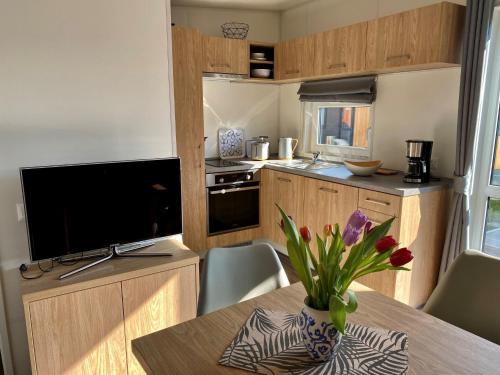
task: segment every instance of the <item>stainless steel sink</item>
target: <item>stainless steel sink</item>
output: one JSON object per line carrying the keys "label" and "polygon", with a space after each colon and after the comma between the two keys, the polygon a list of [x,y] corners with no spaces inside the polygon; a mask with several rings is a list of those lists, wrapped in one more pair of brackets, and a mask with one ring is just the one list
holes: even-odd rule
{"label": "stainless steel sink", "polygon": [[285,160],[271,161],[267,163],[288,168],[306,170],[313,170],[331,168],[339,167],[341,165],[326,162],[318,161],[314,164],[312,161],[299,159],[292,160]]}

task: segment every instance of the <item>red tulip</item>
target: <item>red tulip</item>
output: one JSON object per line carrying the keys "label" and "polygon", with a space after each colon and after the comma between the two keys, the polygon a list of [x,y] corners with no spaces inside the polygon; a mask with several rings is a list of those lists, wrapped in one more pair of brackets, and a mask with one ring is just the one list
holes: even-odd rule
{"label": "red tulip", "polygon": [[376,242],[375,245],[376,250],[380,253],[382,253],[394,247],[398,244],[396,240],[391,236],[385,236]]}
{"label": "red tulip", "polygon": [[327,237],[331,235],[332,235],[333,231],[333,227],[332,224],[326,224],[324,227],[324,233],[325,237]]}
{"label": "red tulip", "polygon": [[311,234],[308,227],[306,226],[300,228],[300,234],[305,243],[309,243],[311,240]]}
{"label": "red tulip", "polygon": [[[279,225],[282,230],[284,230],[284,221],[282,218]],[[293,221],[293,219],[289,214],[288,216],[291,221]]]}
{"label": "red tulip", "polygon": [[397,250],[390,256],[390,262],[392,266],[399,267],[404,265],[408,263],[414,258],[410,250],[406,248],[402,248]]}
{"label": "red tulip", "polygon": [[373,230],[373,223],[370,221],[368,221],[365,225],[365,233],[368,234]]}

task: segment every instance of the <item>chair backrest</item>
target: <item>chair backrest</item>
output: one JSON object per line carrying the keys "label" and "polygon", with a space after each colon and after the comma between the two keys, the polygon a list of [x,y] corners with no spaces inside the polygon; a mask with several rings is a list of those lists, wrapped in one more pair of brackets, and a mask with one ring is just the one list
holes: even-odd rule
{"label": "chair backrest", "polygon": [[257,244],[247,246],[227,248],[216,248],[209,250],[204,259],[198,308],[198,315],[202,315],[233,304],[252,298],[282,287],[290,285],[286,274],[274,249],[269,244]]}
{"label": "chair backrest", "polygon": [[500,345],[500,259],[472,250],[467,250],[460,254],[447,271],[430,297],[423,310],[430,314]]}

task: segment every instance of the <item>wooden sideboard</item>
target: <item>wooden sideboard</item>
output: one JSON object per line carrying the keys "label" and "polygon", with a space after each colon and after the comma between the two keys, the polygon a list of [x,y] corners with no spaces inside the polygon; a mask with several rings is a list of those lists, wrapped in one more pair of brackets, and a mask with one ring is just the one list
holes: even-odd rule
{"label": "wooden sideboard", "polygon": [[[33,374],[143,374],[144,372],[131,351],[131,340],[177,324],[196,317],[196,313],[199,284],[199,257],[179,242],[172,240],[165,240],[143,251],[152,252],[172,252],[173,257],[132,257],[116,258],[62,281],[56,277],[72,268],[59,265],[39,279],[22,281],[21,285],[32,371]],[[28,272],[37,273],[36,269]]]}

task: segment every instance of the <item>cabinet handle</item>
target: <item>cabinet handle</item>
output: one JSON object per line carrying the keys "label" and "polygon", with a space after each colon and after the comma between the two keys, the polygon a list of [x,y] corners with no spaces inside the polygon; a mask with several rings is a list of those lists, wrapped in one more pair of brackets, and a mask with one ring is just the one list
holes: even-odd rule
{"label": "cabinet handle", "polygon": [[409,60],[411,57],[411,55],[409,54],[403,54],[399,55],[394,55],[386,57],[386,61],[392,60],[395,59],[399,59],[404,58]]}
{"label": "cabinet handle", "polygon": [[292,180],[285,178],[279,177],[277,178],[279,181],[286,182],[290,183],[291,181]]}
{"label": "cabinet handle", "polygon": [[210,66],[213,67],[225,67],[229,68],[230,66],[229,64],[225,63],[211,63]]}
{"label": "cabinet handle", "polygon": [[298,69],[294,69],[296,70],[285,70],[285,74],[295,74],[300,73],[300,70]]}
{"label": "cabinet handle", "polygon": [[319,190],[322,191],[331,193],[336,194],[338,193],[338,190],[322,187],[320,187]]}
{"label": "cabinet handle", "polygon": [[328,67],[328,69],[335,69],[342,68],[346,68],[346,66],[347,66],[345,62],[343,63],[330,64]]}
{"label": "cabinet handle", "polygon": [[370,198],[366,198],[365,201],[371,203],[380,205],[389,206],[390,206],[390,202],[383,201],[377,200]]}

